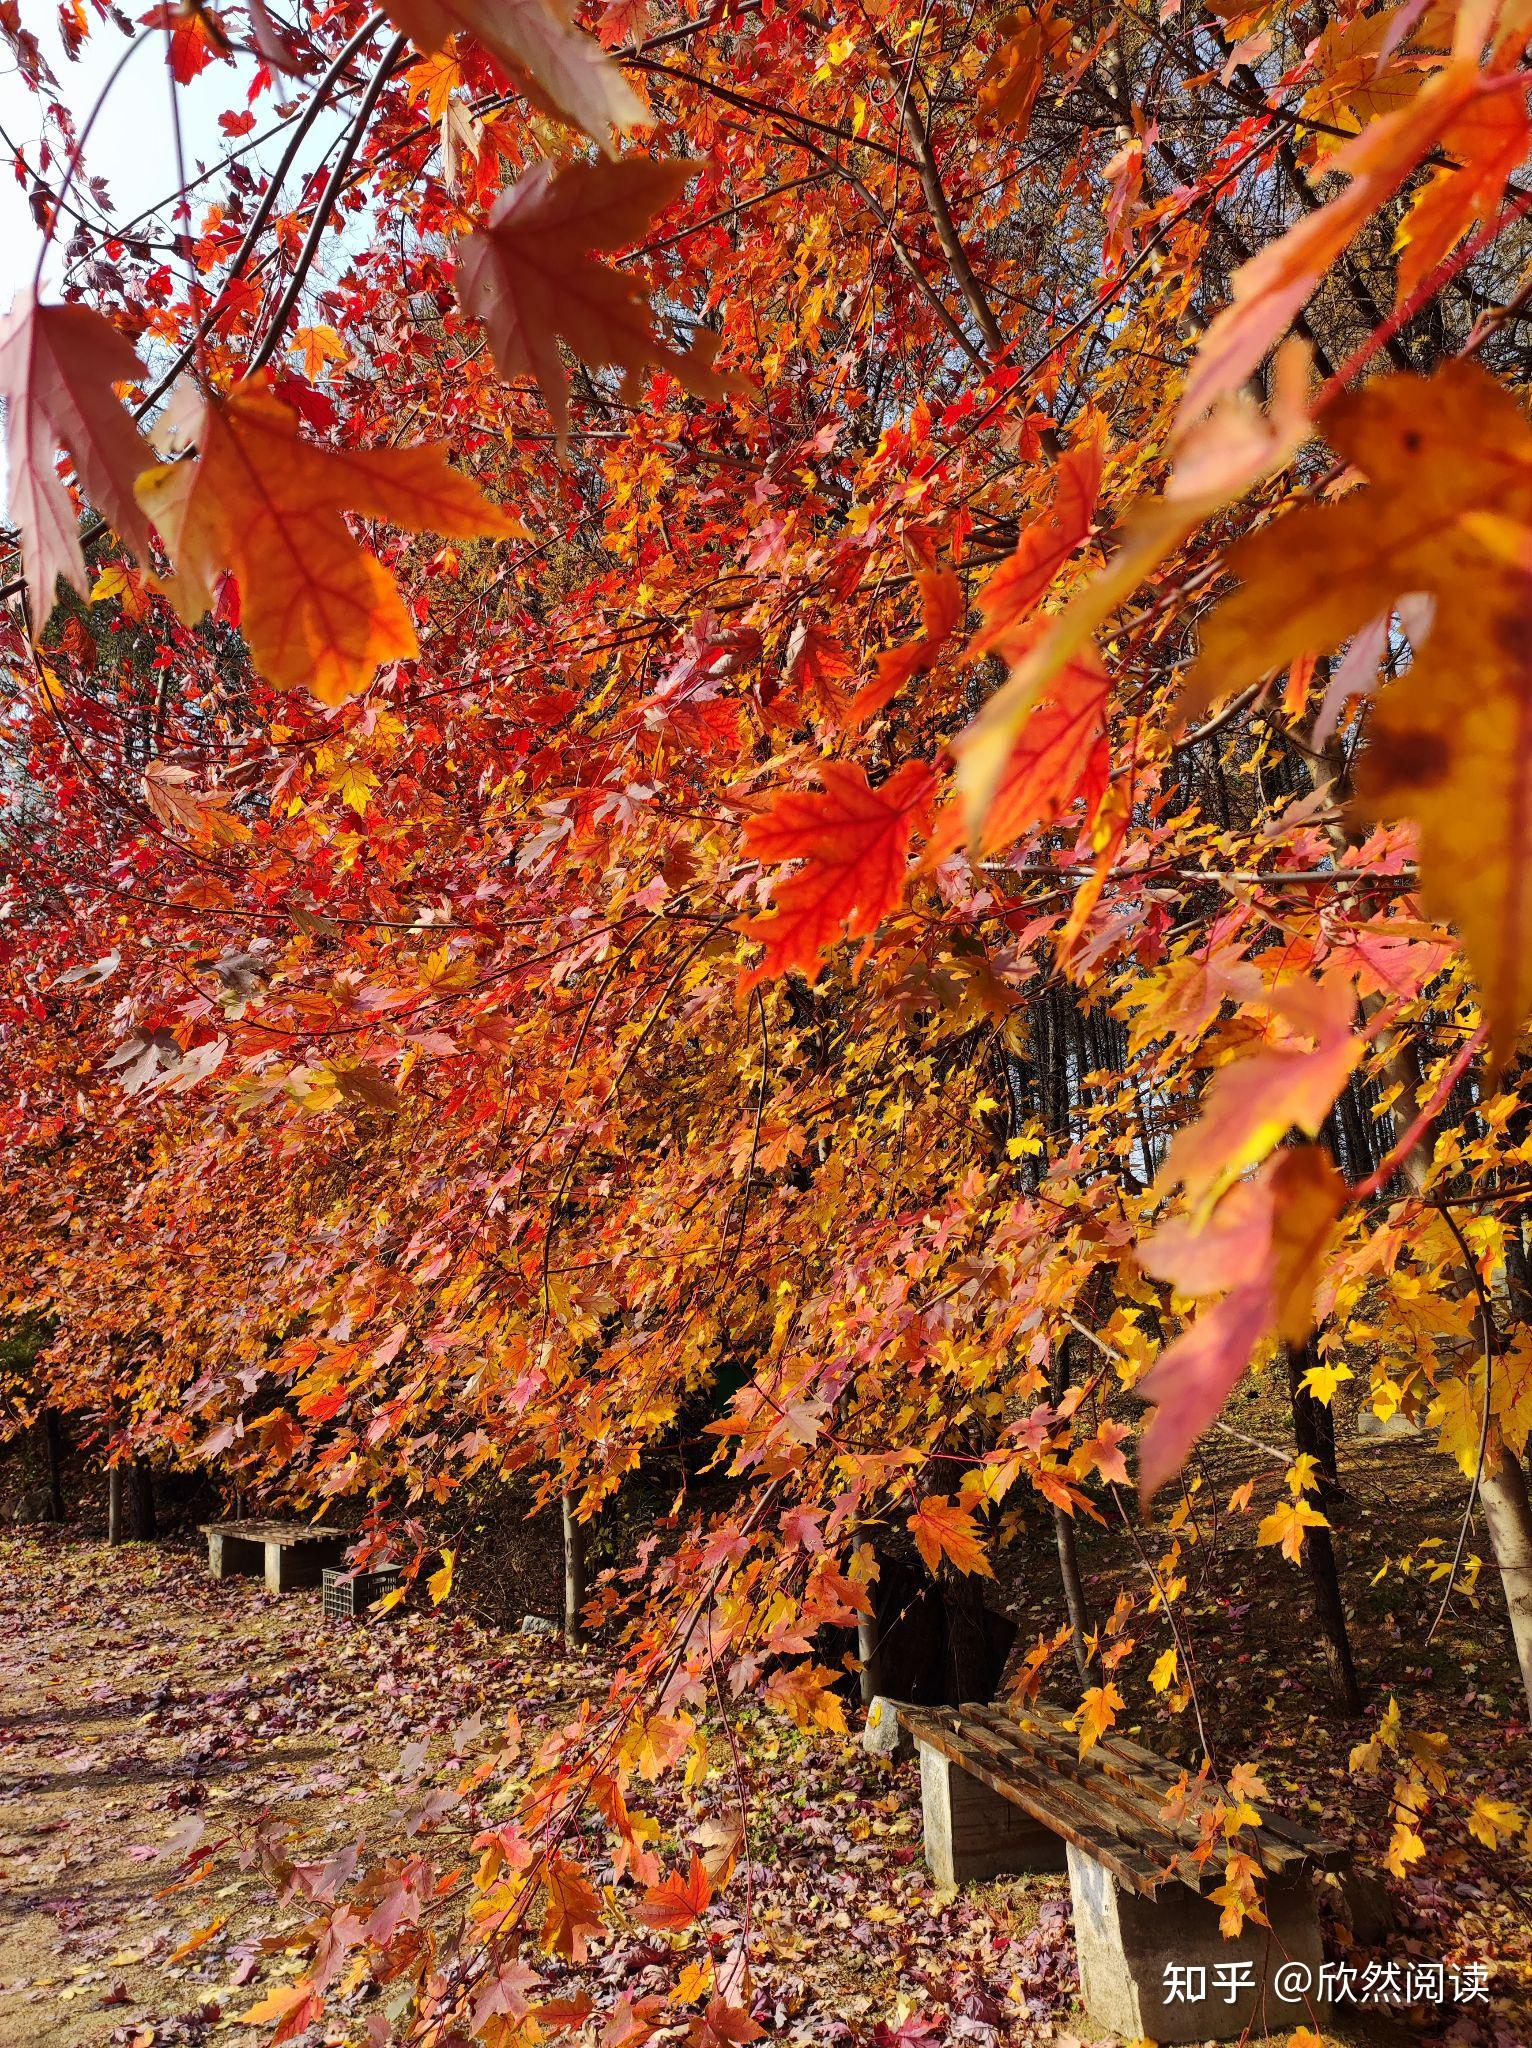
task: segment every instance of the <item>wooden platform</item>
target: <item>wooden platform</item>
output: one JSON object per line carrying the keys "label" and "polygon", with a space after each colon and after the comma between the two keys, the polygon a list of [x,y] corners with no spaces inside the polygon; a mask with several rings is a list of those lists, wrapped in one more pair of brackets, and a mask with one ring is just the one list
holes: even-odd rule
{"label": "wooden platform", "polygon": [[349,1537],[346,1531],[326,1526],[270,1519],[254,1519],[199,1525],[208,1542],[208,1570],[214,1578],[263,1575],[268,1592],[277,1593],[320,1584],[324,1568],[341,1564]]}
{"label": "wooden platform", "polygon": [[[1220,1847],[1199,1864],[1201,1829],[1193,1813],[1170,1820],[1162,1809],[1184,1773],[1137,1742],[1109,1732],[1081,1759],[1076,1736],[1060,1708],[1037,1703],[1011,1711],[988,1705],[902,1710],[899,1717],[920,1753],[926,1860],[938,1882],[953,1885],[1019,1872],[1068,1869],[1084,2001],[1094,2021],[1127,2037],[1169,2042],[1237,2038],[1248,2030],[1280,2032],[1323,2018],[1323,2002],[1280,1997],[1280,1964],[1301,1961],[1317,1986],[1322,1955],[1312,1882],[1318,1873],[1345,1869],[1350,1852],[1294,1821],[1263,1812],[1261,1826],[1241,1831],[1238,1846],[1261,1864],[1269,1926],[1249,1921],[1238,1936],[1225,1940],[1210,1893],[1226,1879]],[[1234,1995],[1189,2000],[1175,1994],[1188,1968],[1213,1985],[1234,1975]]]}

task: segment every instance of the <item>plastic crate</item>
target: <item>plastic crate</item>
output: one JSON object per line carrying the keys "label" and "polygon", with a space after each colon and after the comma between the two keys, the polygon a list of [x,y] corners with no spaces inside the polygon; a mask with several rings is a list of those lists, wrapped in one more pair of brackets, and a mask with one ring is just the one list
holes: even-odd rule
{"label": "plastic crate", "polygon": [[354,1619],[400,1585],[400,1572],[390,1569],[351,1575],[339,1568],[325,1568],[322,1575],[323,1610],[327,1618]]}

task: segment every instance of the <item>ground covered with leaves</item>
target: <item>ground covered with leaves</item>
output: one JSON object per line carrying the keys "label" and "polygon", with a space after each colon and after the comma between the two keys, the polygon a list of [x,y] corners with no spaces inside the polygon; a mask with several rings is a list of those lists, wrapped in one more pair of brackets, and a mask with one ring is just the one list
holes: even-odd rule
{"label": "ground covered with leaves", "polygon": [[[520,1757],[606,1687],[601,1655],[567,1653],[558,1639],[494,1631],[445,1607],[350,1624],[326,1620],[313,1593],[270,1599],[257,1581],[210,1582],[191,1551],[44,1533],[0,1540],[4,1683],[0,1698],[0,2048],[163,2048],[269,2040],[271,2024],[242,2024],[252,2010],[276,2011],[304,1963],[304,1925],[379,1854],[420,1854],[440,1883],[465,1882],[472,1840],[518,1783],[501,1769],[509,1724]],[[770,2036],[790,2043],[925,2048],[941,2042],[1070,2044],[1098,2038],[1080,2011],[1064,1881],[1028,1878],[944,1894],[928,1880],[920,1855],[918,1774],[911,1762],[868,1758],[855,1742],[744,1711],[736,1723],[740,1780],[722,1736],[711,1773],[688,1789],[671,1776],[644,1790],[668,1866],[709,1845],[745,1787],[749,1854],[698,1932],[677,1938],[634,1924],[593,1949],[580,1970],[553,1963],[556,1985],[597,2009],[569,2038],[597,2042],[613,2013],[702,1985],[705,1952],[719,1976],[735,1971],[748,1910],[751,2010]],[[1495,2000],[1450,2037],[1508,2048],[1523,2040],[1515,1985],[1527,1927],[1517,1896],[1458,1862],[1454,1876],[1395,1886],[1403,1923],[1388,1952],[1401,1958],[1495,1958]],[[1386,1803],[1305,1762],[1298,1715],[1276,1711],[1262,1744],[1287,1810],[1321,1812],[1331,1830],[1386,1832]],[[299,2037],[305,2046],[388,2040],[401,1990],[363,1976],[335,1987],[322,2023]],[[682,2041],[706,1992],[662,2007],[657,2041]],[[1342,2037],[1390,2043],[1420,2036],[1399,2015]]]}
{"label": "ground covered with leaves", "polygon": [[[557,1639],[496,1634],[450,1614],[403,1611],[363,1626],[325,1621],[315,1594],[270,1599],[256,1581],[211,1582],[188,1551],[41,1536],[4,1539],[0,1623],[7,1642],[0,1720],[0,2039],[5,2048],[150,2048],[269,2039],[271,2026],[240,2027],[240,2018],[298,1973],[305,1898],[270,1875],[285,1855],[325,1892],[320,1867],[364,1841],[367,1853],[417,1846],[441,1874],[463,1866],[470,1837],[494,1817],[498,1777],[463,1789],[516,1714],[526,1749],[605,1687],[600,1657],[566,1654]],[[755,2013],[782,2040],[808,2042],[967,2040],[1078,2035],[1073,1958],[1060,1886],[1021,1883],[944,1897],[928,1882],[919,1853],[918,1791],[912,1766],[866,1758],[855,1744],[746,1714],[739,1725],[750,1806]],[[666,1935],[638,1928],[592,1957],[579,1980],[607,2007],[673,1990],[686,1962]],[[307,2041],[361,2042],[386,2029],[390,1994],[368,1980],[340,1998]],[[680,1845],[728,1800],[718,1774],[691,1794],[658,1786],[650,1802]],[[725,1958],[740,1936],[745,1884],[738,1875],[708,1919],[710,1947]],[[658,2038],[681,2038],[695,2013],[679,2006]]]}

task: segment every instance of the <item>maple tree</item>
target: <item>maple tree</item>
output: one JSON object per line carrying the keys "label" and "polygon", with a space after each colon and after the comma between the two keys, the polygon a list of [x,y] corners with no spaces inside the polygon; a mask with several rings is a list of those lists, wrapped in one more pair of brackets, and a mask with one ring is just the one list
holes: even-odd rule
{"label": "maple tree", "polygon": [[[725,1869],[659,1870],[637,1800],[690,1753],[711,1705],[752,1692],[806,1728],[843,1722],[847,1644],[903,1545],[964,1600],[1032,1512],[1057,1531],[1064,1626],[1024,1658],[1020,1682],[1075,1687],[1083,1750],[1145,1689],[1194,1705],[1173,1611],[1198,1534],[1194,1450],[1247,1372],[1289,1382],[1294,1456],[1258,1503],[1260,1539],[1309,1572],[1314,1629],[1343,1705],[1361,1704],[1328,1516],[1339,1389],[1434,1430],[1464,1520],[1448,1600],[1482,1521],[1532,1699],[1532,1268],[1526,1236],[1532,843],[1526,634],[1532,457],[1525,403],[1530,21],[1511,4],[1193,10],[858,7],[461,5],[269,9],[146,16],[176,86],[227,82],[226,155],[133,221],[89,175],[88,117],[20,9],[0,12],[41,136],[13,153],[39,223],[38,269],[0,330],[10,481],[0,1022],[7,1059],[2,1300],[51,1332],[13,1391],[17,1419],[66,1412],[115,1460],[157,1457],[310,1510],[357,1502],[363,1561],[389,1547],[450,1600],[436,1511],[485,1470],[589,1525],[636,1471],[700,1427],[715,1468],[632,1566],[597,1583],[585,1613],[622,1655],[612,1702],[540,1756],[514,1830],[486,1848],[462,1928],[406,1929],[421,2025],[508,2043],[538,2000],[519,1943],[579,1957],[607,1914],[569,1816],[594,1811],[657,1929],[697,1915]],[[1106,1628],[1083,1603],[1072,1529],[1091,1516],[1153,1550],[1153,1591]],[[743,1990],[706,1973],[687,1988],[697,2044],[752,2038]],[[323,2009],[320,1969],[273,2021],[291,2039]],[[1401,1842],[1447,1785],[1424,1773],[1399,1794]],[[121,24],[66,10],[66,59]]]}

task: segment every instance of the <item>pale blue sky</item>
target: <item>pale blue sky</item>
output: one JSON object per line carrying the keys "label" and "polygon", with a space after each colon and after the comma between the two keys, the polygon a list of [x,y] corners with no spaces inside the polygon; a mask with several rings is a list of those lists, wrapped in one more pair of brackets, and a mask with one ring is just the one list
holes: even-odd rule
{"label": "pale blue sky", "polygon": [[[113,217],[120,222],[171,197],[178,185],[169,77],[161,31],[140,31],[147,46],[135,50],[95,122],[85,154],[85,169],[108,182]],[[215,163],[235,144],[217,127],[220,113],[243,110],[254,61],[237,52],[232,61],[217,61],[176,91],[188,176],[194,176],[198,162]],[[22,0],[22,22],[37,36],[60,81],[61,93],[82,125],[127,43],[111,23],[97,23],[76,62],[66,59],[57,34],[55,7],[46,0]],[[16,183],[6,169],[0,171],[0,308],[8,305],[16,289],[31,282],[42,240],[28,207],[26,187]],[[0,56],[0,125],[35,167],[42,111],[4,52]],[[321,120],[313,144],[295,169],[292,190],[335,134],[334,122]],[[279,119],[281,93],[268,90],[254,104],[258,135]],[[272,162],[284,139],[280,134],[247,162]],[[43,283],[56,285],[61,269],[54,250],[50,250]],[[66,223],[58,238],[65,241],[72,223]],[[62,172],[50,173],[55,190]]]}

